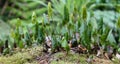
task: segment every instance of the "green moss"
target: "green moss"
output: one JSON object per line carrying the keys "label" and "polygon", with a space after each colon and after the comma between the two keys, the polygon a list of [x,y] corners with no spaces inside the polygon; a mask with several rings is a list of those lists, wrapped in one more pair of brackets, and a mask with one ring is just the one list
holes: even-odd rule
{"label": "green moss", "polygon": [[115,59],[111,61],[115,64],[119,64],[120,60],[116,58],[113,58]]}
{"label": "green moss", "polygon": [[51,64],[74,64],[71,62],[69,62],[61,60],[59,61],[52,61]]}
{"label": "green moss", "polygon": [[10,55],[5,56],[1,56],[0,59],[0,64],[31,64],[29,63],[33,64],[37,64],[37,61],[35,61],[35,57],[40,55],[42,53],[40,52],[42,48],[41,46],[37,46],[39,47],[35,47],[27,49],[22,49],[21,51],[17,52],[14,54],[10,56]]}
{"label": "green moss", "polygon": [[[30,48],[19,50],[19,49],[15,51],[13,55],[0,56],[0,64],[39,64],[39,61],[35,60],[36,57],[44,56],[41,54],[43,54],[42,51],[43,48],[41,46],[37,46],[35,47]],[[50,64],[87,64],[86,60],[87,58],[86,59],[86,54],[71,53],[70,52],[67,56],[65,53],[66,52],[60,52],[53,54],[50,58],[49,60],[51,61]],[[103,59],[98,58],[96,59],[100,61],[95,62],[95,64],[100,62],[104,62],[103,64],[105,64],[105,63],[105,61],[110,63],[113,63],[109,60],[106,61],[107,60]],[[118,64],[119,62],[120,61],[116,59],[112,62],[115,64]]]}
{"label": "green moss", "polygon": [[63,54],[65,53],[60,52],[55,54],[54,53],[54,58],[59,59],[57,60],[52,60],[51,64],[74,64],[78,63],[87,64],[86,60],[86,56],[81,54],[76,54],[78,53],[72,54],[71,53],[67,55]]}

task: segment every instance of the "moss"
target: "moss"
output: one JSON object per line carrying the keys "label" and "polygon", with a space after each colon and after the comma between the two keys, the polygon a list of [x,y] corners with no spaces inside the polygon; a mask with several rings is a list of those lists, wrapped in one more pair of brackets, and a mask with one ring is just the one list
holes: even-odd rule
{"label": "moss", "polygon": [[[39,64],[39,61],[36,60],[37,57],[43,56],[42,49],[44,49],[40,46],[36,46],[36,47],[29,48],[20,50],[19,49],[15,51],[13,55],[0,56],[0,64]],[[50,64],[87,64],[86,60],[87,58],[86,59],[86,54],[80,54],[74,53],[70,53],[67,55],[66,56],[65,52],[59,52],[54,54],[50,57],[49,61],[51,61]],[[110,64],[110,63],[113,64],[119,64],[119,60],[115,59],[113,62],[113,63],[109,60],[108,60],[97,58],[94,56],[94,57],[96,60],[95,64],[97,64],[101,62],[103,62],[103,64],[107,64],[105,63]]]}
{"label": "moss", "polygon": [[36,47],[25,49],[20,50],[22,51],[17,52],[14,54],[10,56],[10,55],[5,56],[1,56],[0,59],[0,64],[31,64],[29,63],[33,64],[37,64],[37,61],[35,61],[35,57],[39,56],[41,54],[40,50],[41,52],[42,47],[40,46]]}
{"label": "moss", "polygon": [[52,61],[51,64],[74,64],[71,62],[67,62],[66,60],[66,62],[62,60],[58,61]]}
{"label": "moss", "polygon": [[120,62],[120,60],[116,58],[113,58],[115,59],[111,61],[115,64],[119,64]]}
{"label": "moss", "polygon": [[[74,64],[78,63],[87,64],[86,60],[86,56],[81,54],[76,54],[78,53],[72,54],[71,53],[67,55],[63,54],[65,53],[60,52],[55,54],[54,53],[54,57],[55,59],[51,61],[51,64]],[[56,61],[56,59],[57,59],[57,60]]]}

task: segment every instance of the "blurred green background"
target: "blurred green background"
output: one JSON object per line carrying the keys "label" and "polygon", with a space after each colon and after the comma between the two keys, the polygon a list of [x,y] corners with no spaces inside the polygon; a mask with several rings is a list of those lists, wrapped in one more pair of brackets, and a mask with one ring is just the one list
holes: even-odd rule
{"label": "blurred green background", "polygon": [[72,3],[72,0],[0,0],[0,38],[5,36],[6,35],[10,33],[11,28],[15,28],[16,27],[16,23],[18,18],[21,19],[22,25],[30,25],[31,21],[31,17],[33,12],[34,12],[38,15],[37,16],[38,21],[41,20],[44,14],[47,14],[47,6],[48,2],[52,2],[52,6],[54,10],[53,11],[54,15],[53,16],[55,21],[58,21],[63,17],[64,13],[63,15],[63,10],[65,2],[70,1],[67,3],[69,10],[70,8],[70,14],[73,10],[72,9],[73,7],[71,6],[75,5],[77,8],[77,9],[81,10],[81,6],[87,3],[87,7],[88,13],[93,13],[93,14],[96,19],[100,19],[102,15],[104,22],[105,20],[105,24],[106,23],[112,27],[114,27],[114,23],[119,16],[120,16],[119,11],[120,13],[120,0],[83,0],[85,1],[81,0],[76,0],[77,3],[76,4]]}
{"label": "blurred green background", "polygon": [[47,2],[50,0],[0,0],[0,37],[5,37],[6,34],[10,33],[10,28],[13,28],[17,26],[15,25],[17,21],[17,18],[21,19],[23,25],[25,25],[29,23],[30,22],[33,11],[36,12],[37,15],[40,20],[42,18],[40,17],[44,14],[42,13],[46,13],[47,9]]}

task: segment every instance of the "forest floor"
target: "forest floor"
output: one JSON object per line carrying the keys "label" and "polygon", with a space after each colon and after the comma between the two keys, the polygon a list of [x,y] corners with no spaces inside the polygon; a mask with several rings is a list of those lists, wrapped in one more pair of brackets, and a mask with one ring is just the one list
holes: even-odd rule
{"label": "forest floor", "polygon": [[[25,49],[20,50],[22,49],[15,49],[17,50],[12,53],[14,54],[10,54],[3,56],[1,54],[0,59],[0,64],[87,64],[89,63],[85,60],[87,60],[87,56],[86,54],[82,54],[74,53],[70,52],[67,56],[65,53],[66,52],[59,52],[52,54],[43,53],[42,50],[43,49],[42,46],[38,46],[34,47]],[[119,61],[117,60],[110,60],[98,58],[94,55],[93,57],[93,61],[92,64],[119,64]]]}

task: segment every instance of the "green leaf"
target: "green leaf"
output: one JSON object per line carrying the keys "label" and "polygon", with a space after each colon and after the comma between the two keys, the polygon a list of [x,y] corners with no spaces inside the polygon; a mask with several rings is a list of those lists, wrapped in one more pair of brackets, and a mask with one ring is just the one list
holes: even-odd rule
{"label": "green leaf", "polygon": [[99,27],[98,25],[98,31],[101,35],[103,32],[103,19],[102,17],[98,23]]}
{"label": "green leaf", "polygon": [[118,48],[118,53],[120,53],[120,48]]}
{"label": "green leaf", "polygon": [[44,23],[45,25],[49,24],[48,18],[46,14],[43,14]]}
{"label": "green leaf", "polygon": [[98,22],[94,19],[96,18],[91,18],[90,24],[91,22],[93,32],[97,30],[99,26],[97,23]]}
{"label": "green leaf", "polygon": [[61,46],[58,39],[60,39],[56,36],[52,36],[52,50],[55,50],[56,48],[56,50]]}
{"label": "green leaf", "polygon": [[64,37],[62,40],[62,46],[67,52],[71,49],[70,48],[68,44],[66,39]]}
{"label": "green leaf", "polygon": [[9,53],[10,51],[9,52],[10,49],[9,48],[5,48],[3,51],[4,56],[5,55]]}
{"label": "green leaf", "polygon": [[27,32],[26,31],[25,37],[26,45],[29,46],[32,44],[32,39],[30,38],[30,34]]}
{"label": "green leaf", "polygon": [[22,48],[24,48],[24,44],[21,40],[19,43],[19,47]]}
{"label": "green leaf", "polygon": [[117,22],[116,25],[119,29],[120,27],[120,17],[119,17]]}
{"label": "green leaf", "polygon": [[38,42],[41,44],[44,40],[45,34],[43,29],[45,29],[43,27],[39,27],[38,32],[37,39],[38,37]]}
{"label": "green leaf", "polygon": [[106,41],[109,41],[111,43],[116,43],[115,39],[112,33],[112,28],[109,32],[109,33],[107,37]]}
{"label": "green leaf", "polygon": [[66,32],[67,34],[67,28],[66,27],[62,27],[61,32],[61,33],[63,36]]}

